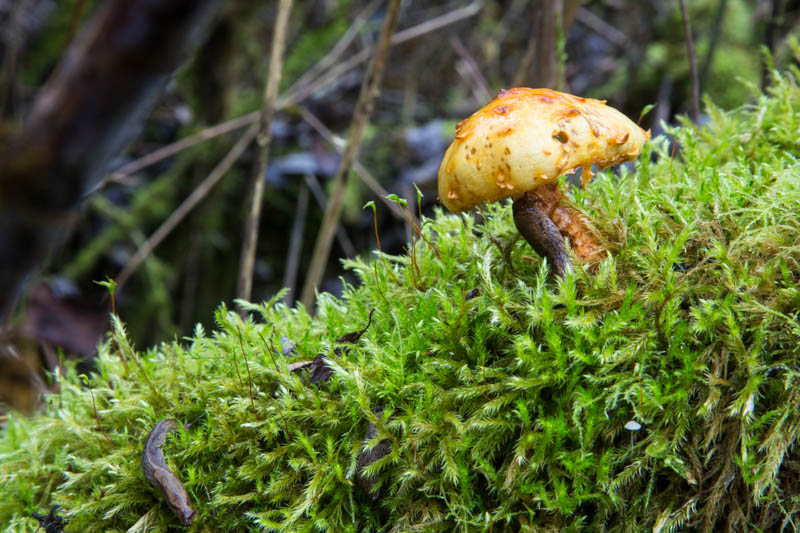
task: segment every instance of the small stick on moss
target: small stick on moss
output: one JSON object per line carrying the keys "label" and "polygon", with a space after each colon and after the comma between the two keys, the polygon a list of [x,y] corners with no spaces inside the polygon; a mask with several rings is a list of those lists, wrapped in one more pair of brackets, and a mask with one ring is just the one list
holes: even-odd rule
{"label": "small stick on moss", "polygon": [[[411,259],[412,271],[416,272],[417,281],[415,281],[415,285],[418,290],[422,290],[422,276],[420,268],[418,263],[416,259],[416,244],[415,233],[412,228],[410,239],[411,237]],[[411,211],[404,207],[403,210],[407,217],[411,226],[415,227],[414,223],[411,220],[412,217],[407,214],[407,211]]]}
{"label": "small stick on moss", "polygon": [[368,322],[366,326],[362,329],[345,334],[336,339],[335,343],[342,343],[353,344],[357,343],[370,326],[371,324],[374,309],[371,309],[368,316]]}
{"label": "small stick on moss", "polygon": [[492,400],[484,391],[478,384],[475,379],[471,372],[470,373],[470,378],[473,384],[483,397],[489,402],[493,401]]}
{"label": "small stick on moss", "polygon": [[252,379],[243,343],[243,339],[241,331],[237,325],[237,330],[239,338],[239,341],[247,371],[248,375],[249,391],[249,395],[252,407],[255,413],[256,409],[254,404],[253,393]]}
{"label": "small stick on moss", "polygon": [[301,302],[307,309],[311,309],[316,288],[322,279],[329,258],[334,231],[341,215],[342,205],[347,179],[360,149],[366,124],[371,113],[377,91],[381,81],[390,43],[397,21],[401,4],[401,0],[392,0],[388,7],[375,52],[366,72],[354,113],[347,145],[333,182],[333,191],[318,234],[301,298]]}
{"label": "small stick on moss", "polygon": [[97,411],[96,406],[93,390],[87,378],[86,380],[86,384],[89,390],[92,401],[93,412],[95,419],[97,423],[97,428],[109,443],[112,447],[116,447],[113,442],[105,431],[102,427],[101,421],[99,415]]}
{"label": "small stick on moss", "polygon": [[408,441],[411,446],[415,456],[415,458],[423,471],[423,472],[426,471],[425,465],[421,458],[419,454],[418,449],[412,439],[409,436]]}
{"label": "small stick on moss", "polygon": [[[419,217],[417,222],[412,215],[412,227],[419,237],[423,239],[434,252],[439,260],[441,260],[441,254],[437,246],[432,243],[424,234],[422,231],[422,225],[423,217],[421,208],[422,194],[418,187],[414,184],[417,195],[417,205]],[[416,222],[420,223],[418,228]]]}
{"label": "small stick on moss", "polygon": [[[270,356],[277,373],[280,374],[279,368],[272,353],[269,349],[269,346],[264,338],[260,332],[256,332],[264,344],[266,353]],[[287,420],[286,419],[280,409],[277,409],[278,414],[282,419],[284,426],[285,433],[288,439],[289,434],[290,434]],[[273,350],[275,349],[273,344]]]}
{"label": "small stick on moss", "polygon": [[235,349],[232,353],[234,364],[235,369],[239,383],[240,388],[243,384],[241,376],[238,367],[238,363],[235,354]]}
{"label": "small stick on moss", "polygon": [[[269,346],[263,336],[262,336],[260,332],[257,333],[261,339],[265,346],[266,350],[265,350],[270,357],[277,373],[280,373],[280,370],[275,359],[274,358],[272,354],[269,350]],[[274,350],[274,345],[273,348]]]}
{"label": "small stick on moss", "polygon": [[[249,186],[251,201],[244,229],[244,238],[241,251],[237,291],[238,299],[250,300],[252,293],[252,279],[258,235],[258,231],[264,191],[264,174],[268,163],[272,124],[276,108],[275,104],[282,72],[283,60],[289,17],[291,12],[293,0],[280,0],[273,32],[269,70],[262,103],[258,134],[256,140],[259,147],[257,160],[254,166]],[[246,314],[244,308],[240,308],[240,315]]]}
{"label": "small stick on moss", "polygon": [[457,335],[465,311],[466,295],[466,289],[462,287],[462,296],[461,300],[460,311],[455,325],[453,329],[453,333]]}
{"label": "small stick on moss", "polygon": [[[375,233],[379,256],[383,263],[385,269],[386,267],[385,258],[383,257],[377,225],[376,207],[374,201],[370,201],[365,204],[364,207],[368,206],[372,208],[374,229]],[[373,264],[373,270],[376,281],[376,289],[383,300],[390,306],[389,302],[382,290],[377,270],[376,264]]]}
{"label": "small stick on moss", "polygon": [[693,39],[685,0],[678,0],[680,7],[686,41],[688,58],[690,70],[692,94],[691,97],[691,117],[693,122],[697,124],[699,120],[699,95],[698,78]]}
{"label": "small stick on moss", "polygon": [[[119,318],[116,313],[115,300],[116,283],[113,279],[107,278],[106,281],[101,282],[97,281],[93,282],[99,285],[105,287],[110,298],[111,302],[111,315],[115,317]],[[126,360],[114,336],[111,337],[112,346],[116,351],[123,366],[126,374],[130,374],[130,370]]]}

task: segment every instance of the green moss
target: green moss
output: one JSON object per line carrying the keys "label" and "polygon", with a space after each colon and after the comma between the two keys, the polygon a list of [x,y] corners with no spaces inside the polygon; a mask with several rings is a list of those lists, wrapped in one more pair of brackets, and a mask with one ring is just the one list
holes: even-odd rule
{"label": "green moss", "polygon": [[[778,80],[770,96],[758,96],[753,104],[729,113],[710,107],[712,122],[701,130],[683,126],[672,131],[680,145],[673,156],[665,138],[653,139],[633,168],[599,175],[586,192],[575,191],[575,200],[598,222],[613,244],[613,253],[591,273],[581,268],[565,280],[548,279],[547,268],[524,242],[515,242],[507,265],[495,241],[509,246],[515,233],[508,204],[488,207],[485,221],[441,213],[425,223],[424,234],[437,248],[417,240],[412,255],[363,258],[346,262],[362,281],[346,288],[341,299],[321,294],[317,316],[273,302],[248,307],[254,316],[243,321],[223,306],[217,311],[217,329],[138,353],[130,346],[121,323],[100,351],[98,372],[83,386],[74,372],[60,379],[61,393],[48,397],[46,413],[29,419],[12,415],[0,441],[0,521],[13,530],[34,531],[30,513],[61,504],[74,531],[179,530],[178,521],[141,475],[139,458],[145,437],[157,420],[170,416],[192,427],[168,438],[164,454],[185,483],[198,512],[196,531],[493,531],[772,530],[798,525],[798,469],[800,305],[800,163],[797,158],[800,121],[800,88],[789,78]],[[355,486],[356,465],[368,423],[391,445],[390,453],[366,469],[379,477],[375,502]],[[308,360],[321,352],[328,356],[335,377],[318,388],[287,369],[286,362]],[[374,321],[358,343],[336,355],[335,338],[364,326],[372,309]],[[288,358],[279,353],[283,337],[296,344]],[[644,427],[635,433],[624,428],[633,419]],[[379,420],[372,408],[385,408]]]}

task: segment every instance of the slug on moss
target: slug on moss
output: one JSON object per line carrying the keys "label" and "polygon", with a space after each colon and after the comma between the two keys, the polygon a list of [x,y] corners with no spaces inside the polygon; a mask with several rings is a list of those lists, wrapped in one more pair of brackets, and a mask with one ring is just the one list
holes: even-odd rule
{"label": "slug on moss", "polygon": [[178,517],[183,525],[191,525],[196,513],[191,507],[188,493],[179,478],[166,466],[161,448],[165,441],[168,434],[178,428],[178,422],[172,419],[164,419],[157,423],[146,439],[141,459],[142,469],[145,477],[150,484],[160,491],[169,506]]}

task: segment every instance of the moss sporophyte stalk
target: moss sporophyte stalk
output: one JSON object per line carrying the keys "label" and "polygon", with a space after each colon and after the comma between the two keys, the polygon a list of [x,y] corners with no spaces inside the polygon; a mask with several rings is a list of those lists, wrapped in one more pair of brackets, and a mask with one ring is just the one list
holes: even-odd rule
{"label": "moss sporophyte stalk", "polygon": [[[578,261],[564,277],[549,277],[547,264],[514,236],[510,202],[489,205],[483,222],[442,212],[422,223],[412,257],[381,254],[345,261],[361,282],[346,286],[341,299],[322,293],[316,315],[278,303],[246,304],[251,316],[244,320],[223,305],[217,310],[215,331],[196,328],[192,337],[138,351],[130,343],[121,320],[100,350],[97,369],[83,385],[72,367],[59,380],[60,392],[47,398],[46,412],[30,418],[11,415],[0,439],[0,522],[10,531],[32,531],[55,504],[69,531],[620,531],[777,531],[799,525],[800,331],[800,164],[798,160],[800,89],[789,74],[747,106],[726,113],[709,105],[710,122],[701,128],[687,125],[668,130],[677,144],[674,153],[665,137],[650,139],[633,165],[598,174],[587,192],[575,187],[567,193],[608,240],[610,253],[590,272]],[[196,517],[185,527],[141,472],[141,455],[148,432],[165,417],[190,428],[168,434],[162,448],[166,466],[183,482]],[[309,363],[318,357],[329,379],[311,384]],[[355,343],[335,342],[369,323]]]}

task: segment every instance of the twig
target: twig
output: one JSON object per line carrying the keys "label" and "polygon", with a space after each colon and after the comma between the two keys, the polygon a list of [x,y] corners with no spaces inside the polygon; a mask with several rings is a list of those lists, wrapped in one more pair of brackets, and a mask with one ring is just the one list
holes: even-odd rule
{"label": "twig", "polygon": [[[245,224],[237,286],[237,297],[243,300],[250,300],[252,292],[252,279],[261,210],[263,201],[264,177],[268,161],[271,138],[271,131],[275,110],[275,106],[282,70],[289,16],[291,12],[293,0],[280,0],[273,32],[269,71],[264,93],[259,124],[259,130],[256,140],[259,147],[257,161],[254,167],[249,186],[251,202]],[[240,312],[245,313],[243,307]]]}
{"label": "twig", "polygon": [[289,289],[283,301],[288,305],[293,302],[303,241],[303,235],[309,200],[309,189],[306,183],[302,182],[300,186],[292,229],[291,232],[288,251],[285,266],[283,282],[283,286]]}
{"label": "twig", "polygon": [[[254,404],[252,379],[243,343],[243,339],[241,331],[237,325],[237,330],[239,338],[239,341],[247,371],[248,375],[249,391],[249,395],[252,407],[255,413],[256,409]],[[291,0],[288,1],[291,2]]]}
{"label": "twig", "polygon": [[297,92],[325,70],[335,63],[357,35],[365,23],[374,12],[379,4],[378,0],[374,0],[360,12],[350,26],[329,52],[295,81],[285,93],[292,94]]}
{"label": "twig", "polygon": [[[558,40],[558,32],[557,27],[562,7],[561,2],[551,1],[537,3],[532,8],[533,27],[534,31],[513,80],[513,86],[522,86],[530,82],[531,86],[537,87],[558,88],[559,80],[559,67],[557,54]],[[533,76],[529,78],[529,72],[533,72]]]}
{"label": "twig", "polygon": [[87,379],[87,383],[92,401],[93,412],[95,419],[97,423],[98,429],[105,438],[114,449],[116,446],[102,427],[101,421],[96,407],[95,400],[92,387],[88,382],[88,377]]}
{"label": "twig", "polygon": [[321,225],[312,256],[312,260],[300,300],[306,308],[310,308],[313,302],[314,292],[323,275],[330,252],[334,231],[340,217],[346,182],[361,145],[366,124],[373,107],[376,94],[381,81],[385,62],[390,45],[390,38],[394,31],[400,10],[401,0],[391,0],[380,34],[375,52],[365,74],[361,89],[354,113],[347,145],[335,177],[333,191]]}
{"label": "twig", "polygon": [[686,40],[691,79],[691,86],[692,90],[691,99],[691,117],[693,122],[697,123],[699,119],[699,93],[697,69],[693,39],[687,10],[685,0],[678,0],[679,2]]}
{"label": "twig", "polygon": [[140,265],[149,255],[155,247],[159,245],[180,222],[210,191],[233,165],[256,135],[257,128],[254,124],[244,133],[223,159],[188,197],[180,205],[170,216],[147,240],[137,251],[125,267],[115,279],[119,290],[125,284]]}
{"label": "twig", "polygon": [[706,81],[712,65],[714,55],[716,51],[727,7],[728,0],[720,0],[714,19],[713,26],[711,32],[711,39],[704,58],[699,77],[699,83],[701,88],[705,86]]}
{"label": "twig", "polygon": [[[374,228],[375,232],[376,241],[380,258],[383,263],[384,267],[388,270],[385,259],[382,252],[379,235],[377,221],[377,214],[374,203],[369,204],[372,208]],[[381,289],[380,281],[377,270],[377,262],[373,262],[373,269],[376,281],[376,288],[379,294],[389,307],[391,305]]]}
{"label": "twig", "polygon": [[114,172],[87,192],[84,197],[93,195],[110,183],[124,183],[131,175],[202,142],[206,141],[255,123],[260,115],[260,111],[255,111],[250,113],[204,129],[192,135],[162,147],[125,165]]}
{"label": "twig", "polygon": [[580,7],[577,12],[576,18],[579,22],[607,40],[609,42],[620,48],[626,48],[629,43],[629,39],[627,35],[608,23],[588,9]]}
{"label": "twig", "polygon": [[[393,202],[386,199],[389,193],[366,168],[357,159],[352,168],[361,179],[389,208],[396,217],[401,220],[405,220],[405,217],[399,207]],[[337,142],[334,134],[312,113],[304,107],[298,106],[297,108],[302,118],[313,128],[335,149],[341,153],[344,149],[341,144]]]}
{"label": "twig", "polygon": [[[200,143],[252,124],[256,122],[261,114],[258,110],[207,128],[195,134],[162,147],[120,168],[109,177],[91,190],[87,195],[95,193],[109,183],[122,181],[130,175]],[[392,39],[390,45],[395,46],[475,15],[482,7],[482,1],[475,1],[463,7],[397,33]],[[306,87],[301,91],[289,91],[276,102],[276,110],[281,110],[289,105],[299,103],[359,65],[369,58],[370,48],[358,53],[336,67],[315,82],[313,88]]]}
{"label": "twig", "polygon": [[[482,8],[482,1],[475,1],[468,5],[397,33],[391,39],[390,46],[394,46],[454,23],[474,15]],[[290,95],[285,99],[279,99],[279,106],[283,106],[297,103],[305,99],[331,83],[369,58],[373,51],[371,47],[363,50],[331,69],[324,75],[294,95]]]}
{"label": "twig", "polygon": [[[324,191],[315,175],[311,174],[307,174],[304,178],[306,184],[310,190],[320,208],[323,212],[327,209],[328,201]],[[355,255],[355,248],[344,227],[339,223],[336,227],[336,238],[343,252],[346,256],[351,257]]]}
{"label": "twig", "polygon": [[[281,373],[276,361],[274,357],[270,351],[269,350],[269,346],[263,336],[260,332],[257,332],[262,341],[265,346],[266,350],[266,352],[270,357],[272,361],[276,371],[276,373],[280,374]],[[273,348],[274,350],[274,345]]]}
{"label": "twig", "polygon": [[[259,331],[257,333],[265,347],[267,353],[270,357],[276,370],[277,375],[281,373],[279,368],[272,353],[269,349],[269,346],[264,338]],[[284,428],[286,436],[288,437],[290,433],[289,430],[288,423],[281,410],[279,408],[276,409],[278,413],[281,417],[284,423]]]}
{"label": "twig", "polygon": [[770,57],[774,57],[776,42],[776,35],[779,29],[779,25],[778,20],[781,14],[783,0],[770,0],[767,2],[769,11],[764,34],[764,45],[769,53],[769,58],[762,56],[761,88],[763,92],[769,87],[772,77]]}
{"label": "twig", "polygon": [[492,97],[492,92],[488,82],[482,73],[475,59],[468,51],[459,37],[455,34],[450,36],[449,41],[452,47],[461,58],[467,69],[467,71],[474,82],[472,88],[477,100],[481,102],[489,101]]}

